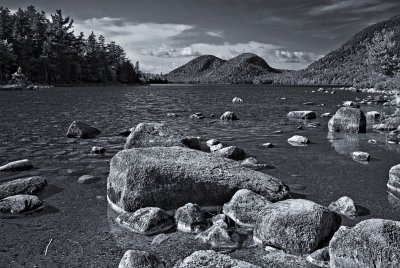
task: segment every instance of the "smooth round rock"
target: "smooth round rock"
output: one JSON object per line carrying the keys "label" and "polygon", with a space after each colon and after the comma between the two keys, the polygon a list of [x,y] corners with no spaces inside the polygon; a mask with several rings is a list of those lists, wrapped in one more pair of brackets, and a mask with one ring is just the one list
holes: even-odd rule
{"label": "smooth round rock", "polygon": [[2,166],[0,166],[0,171],[11,171],[24,170],[28,170],[33,168],[33,165],[31,161],[27,159],[22,159],[24,160],[19,160],[11,162]]}
{"label": "smooth round rock", "polygon": [[225,120],[230,121],[237,120],[239,119],[237,115],[235,113],[228,111],[224,113],[220,118],[220,120]]}
{"label": "smooth round rock", "polygon": [[43,203],[37,196],[31,195],[14,195],[0,200],[0,211],[3,212],[10,212],[16,214],[35,211],[42,208],[43,207]]}

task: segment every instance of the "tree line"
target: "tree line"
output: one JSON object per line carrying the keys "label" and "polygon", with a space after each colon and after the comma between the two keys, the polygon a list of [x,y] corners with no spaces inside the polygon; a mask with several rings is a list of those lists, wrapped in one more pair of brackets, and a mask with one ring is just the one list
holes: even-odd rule
{"label": "tree line", "polygon": [[114,42],[106,43],[104,36],[97,36],[92,32],[86,39],[83,33],[76,35],[72,29],[74,21],[69,17],[64,17],[61,10],[56,10],[56,14],[51,14],[51,19],[47,18],[45,12],[39,12],[31,5],[12,14],[8,8],[0,6],[0,82],[4,83],[10,80],[12,74],[20,67],[31,82],[40,84],[73,85],[97,83],[101,84],[122,83],[136,83],[139,79],[139,72],[126,56],[125,50]]}

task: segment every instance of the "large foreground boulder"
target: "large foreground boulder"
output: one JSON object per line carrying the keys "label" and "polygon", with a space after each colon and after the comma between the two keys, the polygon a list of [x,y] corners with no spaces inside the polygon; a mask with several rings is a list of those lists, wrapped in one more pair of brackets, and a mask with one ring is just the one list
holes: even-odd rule
{"label": "large foreground boulder", "polygon": [[292,111],[287,114],[287,117],[295,119],[316,119],[316,115],[315,112],[311,111]]}
{"label": "large foreground boulder", "polygon": [[282,249],[286,252],[293,254],[307,254],[316,250],[322,241],[327,241],[330,237],[340,226],[341,220],[339,215],[325,207],[308,200],[300,199],[289,199],[266,206],[260,213],[255,226],[253,238],[256,242]]}
{"label": "large foreground boulder", "polygon": [[366,131],[366,118],[363,112],[356,108],[342,107],[336,113],[329,121],[328,124],[329,131],[336,132],[349,132],[356,133],[354,132],[365,133]]}
{"label": "large foreground boulder", "polygon": [[29,177],[29,178],[18,179],[14,180],[0,184],[0,199],[15,195],[22,194],[34,195],[44,190],[47,185],[47,182],[45,178],[37,176],[33,177]]}
{"label": "large foreground boulder", "polygon": [[400,267],[400,222],[380,219],[371,219],[360,222],[352,228],[342,226],[335,234],[329,243],[330,267],[335,268],[355,268],[376,267],[395,268]]}
{"label": "large foreground boulder", "polygon": [[69,127],[67,133],[67,137],[70,138],[75,138],[90,139],[94,138],[101,133],[101,131],[91,126],[86,123],[79,121],[74,121]]}
{"label": "large foreground boulder", "polygon": [[151,148],[140,148],[121,151],[112,158],[110,168],[107,185],[107,192],[109,201],[114,204],[113,208],[118,210],[133,211],[143,207],[159,207],[167,210],[176,209],[188,203],[193,203],[202,206],[218,206],[228,202],[238,189],[249,189],[264,196],[271,201],[276,201],[288,198],[290,194],[287,186],[279,180],[266,174],[241,167],[240,163],[224,158],[216,157],[211,154],[182,147],[153,147]]}
{"label": "large foreground boulder", "polygon": [[214,268],[218,267],[229,268],[229,267],[236,268],[258,268],[260,267],[246,262],[231,258],[230,256],[219,253],[212,250],[199,250],[201,251],[196,251],[189,256],[185,258],[182,262],[177,263],[173,268]]}
{"label": "large foreground boulder", "polygon": [[166,267],[164,263],[159,260],[156,256],[145,251],[133,250],[129,250],[124,253],[124,254],[119,264],[118,268],[151,268],[162,268]]}
{"label": "large foreground boulder", "polygon": [[19,213],[30,212],[40,209],[43,207],[43,203],[37,196],[31,195],[14,195],[0,200],[0,212],[9,212],[17,214]]}
{"label": "large foreground boulder", "polygon": [[201,145],[199,139],[194,137],[186,137],[178,131],[173,130],[169,128],[165,125],[160,123],[139,123],[132,131],[128,137],[126,143],[124,147],[125,149],[138,148],[142,148],[160,146],[166,147],[177,146],[188,147],[194,149],[200,149]]}

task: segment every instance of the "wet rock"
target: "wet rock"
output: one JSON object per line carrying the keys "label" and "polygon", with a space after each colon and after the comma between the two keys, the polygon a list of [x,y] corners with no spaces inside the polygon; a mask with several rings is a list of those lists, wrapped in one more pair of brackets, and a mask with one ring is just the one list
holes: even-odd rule
{"label": "wet rock", "polygon": [[218,143],[218,144],[210,146],[210,152],[214,152],[218,151],[223,148],[223,147],[222,143]]}
{"label": "wet rock", "polygon": [[197,113],[190,115],[190,118],[193,119],[204,119],[205,117],[205,115],[201,113]]}
{"label": "wet rock", "polygon": [[14,161],[2,166],[0,166],[0,171],[11,171],[24,170],[28,170],[34,167],[31,161],[27,159],[22,159],[24,160],[20,160]]}
{"label": "wet rock", "polygon": [[84,175],[78,178],[78,183],[83,184],[89,184],[94,183],[101,180],[99,179],[101,178],[91,175]]}
{"label": "wet rock", "polygon": [[0,211],[5,213],[9,212],[17,214],[27,212],[32,212],[36,210],[40,209],[43,207],[43,203],[37,196],[31,195],[13,195],[0,200]]}
{"label": "wet rock", "polygon": [[322,241],[325,241],[340,227],[341,219],[339,215],[325,207],[308,200],[300,199],[290,199],[267,205],[260,213],[255,226],[253,237],[256,242],[282,249],[286,252],[293,254],[306,254],[315,251]]}
{"label": "wet rock", "polygon": [[151,245],[159,245],[161,244],[170,238],[170,235],[166,235],[165,233],[161,233],[157,235],[153,238],[153,239],[151,243]]}
{"label": "wet rock", "polygon": [[352,101],[345,101],[342,106],[344,107],[359,108],[360,106],[360,105]]}
{"label": "wet rock", "polygon": [[236,97],[234,97],[232,101],[234,103],[241,103],[244,101],[240,98]]}
{"label": "wet rock", "polygon": [[327,117],[331,117],[334,115],[328,112],[326,113],[321,114],[321,116],[322,118]]}
{"label": "wet rock", "polygon": [[167,115],[165,116],[170,117],[177,117],[177,114],[173,113],[167,113]]}
{"label": "wet rock", "polygon": [[355,132],[366,133],[366,120],[365,116],[363,112],[357,109],[353,108],[341,107],[336,113],[329,121],[328,124],[329,131],[336,132]]}
{"label": "wet rock", "polygon": [[188,203],[182,207],[178,208],[175,214],[175,220],[177,224],[177,228],[179,231],[186,232],[198,232],[206,226],[206,219],[204,213],[201,209],[197,204]]}
{"label": "wet rock", "polygon": [[173,268],[211,268],[222,267],[226,268],[230,267],[235,268],[262,268],[260,267],[246,262],[231,258],[230,256],[224,254],[218,253],[212,250],[199,250],[201,251],[196,251],[189,256],[185,258],[182,262],[176,264]]}
{"label": "wet rock", "polygon": [[388,189],[396,192],[400,192],[400,164],[392,167],[389,171],[389,179],[387,185]]}
{"label": "wet rock", "polygon": [[324,248],[317,250],[309,255],[307,257],[307,261],[316,266],[320,267],[324,267],[329,268],[330,266],[329,264],[330,260],[329,253],[329,249],[328,247],[324,247]]}
{"label": "wet rock", "polygon": [[334,235],[329,244],[330,263],[330,267],[335,268],[340,268],[344,267],[349,268],[380,267],[391,268],[400,267],[400,222],[380,219],[369,219],[359,223],[352,228],[342,226]]}
{"label": "wet rock", "polygon": [[269,148],[273,148],[275,146],[271,143],[265,143],[264,142],[263,147]]}
{"label": "wet rock", "polygon": [[352,158],[356,161],[370,161],[370,154],[369,154],[365,152],[359,151],[357,151],[352,153]]}
{"label": "wet rock", "polygon": [[235,113],[228,111],[224,113],[220,118],[220,120],[237,120],[239,119],[237,115]]}
{"label": "wet rock", "polygon": [[66,134],[68,138],[77,138],[90,139],[94,138],[101,133],[101,131],[83,122],[79,121],[74,121],[69,127],[67,134]]}
{"label": "wet rock", "polygon": [[172,130],[163,124],[157,123],[139,123],[136,127],[132,132],[127,139],[124,149],[138,148],[145,147],[153,147],[160,146],[164,147],[179,146],[185,147],[194,145],[197,148],[192,148],[197,150],[200,145],[200,141],[196,138],[190,137],[185,137],[184,135],[177,131]]}
{"label": "wet rock", "polygon": [[275,201],[287,198],[290,196],[287,186],[277,179],[266,174],[243,168],[236,162],[220,157],[216,157],[211,154],[180,147],[154,147],[152,148],[139,148],[121,151],[112,158],[110,166],[110,172],[108,177],[107,190],[109,201],[114,205],[114,209],[133,211],[143,207],[159,207],[165,209],[175,209],[188,203],[193,203],[203,206],[213,206],[222,205],[230,200],[236,191],[240,189],[249,189],[264,196],[271,201]]}
{"label": "wet rock", "polygon": [[124,254],[119,264],[118,268],[151,268],[164,268],[166,267],[164,263],[157,258],[156,256],[145,251],[133,250],[127,250]]}
{"label": "wet rock", "polygon": [[228,231],[228,226],[223,220],[219,220],[214,223],[210,228],[203,232],[197,235],[196,238],[200,240],[204,243],[206,243],[210,244],[213,249],[226,249],[237,248],[238,246],[238,242],[233,240],[231,237],[231,235]]}
{"label": "wet rock", "polygon": [[389,143],[399,143],[400,141],[400,131],[398,130],[394,130],[390,132],[389,132],[386,139]]}
{"label": "wet rock", "polygon": [[47,185],[47,182],[45,178],[37,176],[33,177],[29,177],[29,178],[18,179],[14,180],[0,184],[0,199],[2,199],[11,196],[21,194],[30,195],[34,195],[44,190]]}
{"label": "wet rock", "polygon": [[239,225],[245,227],[254,228],[257,219],[259,214],[263,208],[267,205],[271,203],[264,197],[253,192],[252,190],[242,189],[237,191],[230,201],[223,206],[223,213],[226,215]]}
{"label": "wet rock", "polygon": [[358,216],[358,209],[355,203],[350,197],[344,196],[331,203],[328,208],[338,213],[347,217],[352,218]]}
{"label": "wet rock", "polygon": [[315,112],[311,111],[292,111],[287,114],[287,117],[295,119],[316,119],[316,115]]}
{"label": "wet rock", "polygon": [[305,145],[310,143],[310,140],[307,138],[303,136],[297,135],[295,135],[293,136],[287,140],[289,144],[294,145]]}
{"label": "wet rock", "polygon": [[212,146],[220,144],[220,141],[215,139],[211,139],[206,142],[207,146],[211,147]]}
{"label": "wet rock", "polygon": [[106,150],[104,147],[102,147],[94,146],[93,148],[92,146],[91,152],[92,154],[101,155],[99,154],[104,154]]}
{"label": "wet rock", "polygon": [[242,161],[241,165],[244,167],[249,168],[256,170],[268,169],[275,168],[274,166],[267,164],[260,164],[259,165],[258,160],[253,157],[249,157]]}
{"label": "wet rock", "polygon": [[220,156],[235,160],[242,160],[244,159],[246,155],[243,149],[240,148],[236,146],[230,146],[217,150],[219,151],[214,151],[213,153]]}
{"label": "wet rock", "polygon": [[115,220],[124,227],[133,232],[142,234],[147,235],[152,235],[165,232],[175,226],[175,223],[172,217],[171,217],[162,209],[155,207],[147,207],[136,210],[134,213],[123,213]]}

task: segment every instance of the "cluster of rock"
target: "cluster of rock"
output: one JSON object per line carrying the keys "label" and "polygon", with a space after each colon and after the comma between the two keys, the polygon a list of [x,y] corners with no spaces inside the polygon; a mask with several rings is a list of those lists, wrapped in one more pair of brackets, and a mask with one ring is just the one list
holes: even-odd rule
{"label": "cluster of rock", "polygon": [[29,177],[27,178],[14,180],[0,184],[0,212],[7,213],[13,213],[17,214],[21,213],[32,212],[40,209],[43,207],[43,203],[36,195],[44,190],[47,186],[47,182],[45,178],[41,177]]}

